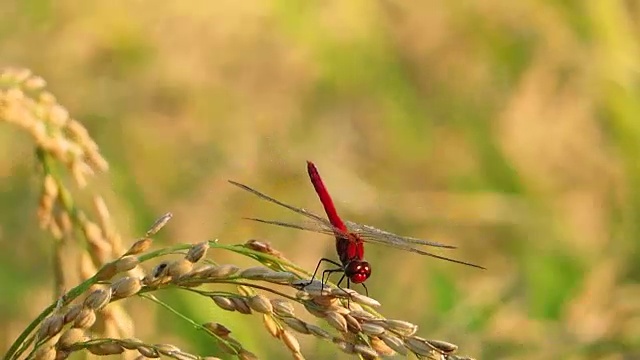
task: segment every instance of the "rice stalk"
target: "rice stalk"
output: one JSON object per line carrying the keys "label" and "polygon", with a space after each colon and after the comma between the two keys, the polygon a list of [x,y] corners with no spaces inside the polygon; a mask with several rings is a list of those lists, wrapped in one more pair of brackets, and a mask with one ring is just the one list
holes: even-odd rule
{"label": "rice stalk", "polygon": [[[254,317],[263,324],[267,334],[281,342],[294,359],[305,359],[297,336],[315,336],[339,351],[368,359],[397,354],[412,354],[425,359],[469,359],[455,355],[457,346],[444,341],[416,337],[417,326],[408,321],[387,319],[374,309],[381,306],[376,300],[353,291],[309,280],[310,273],[288,260],[268,243],[254,240],[232,245],[212,240],[152,249],[153,237],[172,219],[170,212],[162,216],[140,238],[132,240],[129,248],[125,248],[103,197],[89,188],[89,178],[108,170],[108,164],[85,128],[46,90],[44,80],[23,69],[8,69],[0,72],[0,120],[20,127],[33,137],[38,161],[42,171],[41,194],[37,216],[41,227],[49,233],[55,255],[53,271],[57,297],[21,333],[4,356],[5,360],[30,359],[47,360],[64,359],[76,352],[85,351],[97,356],[124,354],[142,357],[166,357],[176,359],[215,359],[183,350],[171,344],[158,344],[134,338],[134,330],[126,326],[130,319],[120,302],[134,297],[160,307],[209,336],[217,349],[241,359],[254,359],[258,356],[242,344],[242,340],[232,336],[232,326],[215,322],[199,323],[156,297],[155,293],[162,290],[183,291],[210,299],[211,305]],[[209,254],[212,249],[231,252],[257,261],[257,266],[245,268],[232,264],[219,264]],[[69,259],[63,256],[64,247],[75,246],[82,250],[77,261],[82,277],[77,285],[66,283]],[[296,302],[306,312],[327,325],[328,330],[304,320],[294,311]],[[93,204],[85,208],[73,197],[76,191],[88,191]],[[99,322],[111,331],[100,334],[95,331]],[[65,172],[71,175],[72,183],[65,181]]]}

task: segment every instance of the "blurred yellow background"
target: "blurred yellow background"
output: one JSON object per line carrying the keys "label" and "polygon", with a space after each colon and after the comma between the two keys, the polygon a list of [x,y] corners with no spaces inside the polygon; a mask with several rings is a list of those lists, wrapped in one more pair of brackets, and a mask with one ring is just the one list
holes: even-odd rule
{"label": "blurred yellow background", "polygon": [[[488,267],[483,271],[372,245],[365,250],[374,270],[368,284],[370,295],[382,302],[385,316],[416,322],[420,335],[459,344],[462,353],[483,359],[640,359],[640,240],[640,4],[636,1],[395,1],[94,1],[5,0],[0,3],[0,64],[27,67],[47,80],[49,90],[88,128],[111,167],[99,184],[122,235],[132,239],[142,234],[158,215],[171,210],[175,217],[159,237],[166,243],[193,242],[216,238],[231,245],[252,238],[265,240],[311,272],[320,256],[336,258],[331,237],[243,221],[241,216],[300,220],[226,183],[227,178],[245,183],[290,204],[323,213],[306,175],[305,160],[315,161],[343,217],[395,232],[460,246],[448,255]],[[36,225],[38,178],[30,138],[3,123],[0,140],[0,349],[6,349],[20,330],[52,300],[51,241]],[[269,340],[257,317],[224,312],[193,296],[171,293],[172,300],[197,319],[224,323],[251,350],[267,360],[288,356],[281,343]],[[150,342],[171,342],[206,355],[212,345],[160,308],[131,299],[138,337]],[[310,337],[300,337],[308,358],[333,358],[337,350]],[[218,262],[250,264],[227,253],[211,253]]]}

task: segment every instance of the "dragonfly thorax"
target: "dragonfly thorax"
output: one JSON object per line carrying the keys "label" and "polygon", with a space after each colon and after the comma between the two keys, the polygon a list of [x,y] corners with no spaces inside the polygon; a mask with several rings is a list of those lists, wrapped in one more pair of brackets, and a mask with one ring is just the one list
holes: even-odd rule
{"label": "dragonfly thorax", "polygon": [[371,267],[367,261],[352,260],[345,266],[344,270],[347,277],[354,283],[362,283],[368,279],[371,274]]}

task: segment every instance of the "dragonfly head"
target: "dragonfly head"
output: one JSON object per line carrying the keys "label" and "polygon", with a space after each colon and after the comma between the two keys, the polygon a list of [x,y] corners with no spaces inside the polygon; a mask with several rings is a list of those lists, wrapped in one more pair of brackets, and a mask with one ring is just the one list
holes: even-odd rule
{"label": "dragonfly head", "polygon": [[371,273],[371,268],[368,262],[365,261],[355,260],[350,261],[345,268],[345,273],[350,280],[354,283],[362,283],[368,279]]}

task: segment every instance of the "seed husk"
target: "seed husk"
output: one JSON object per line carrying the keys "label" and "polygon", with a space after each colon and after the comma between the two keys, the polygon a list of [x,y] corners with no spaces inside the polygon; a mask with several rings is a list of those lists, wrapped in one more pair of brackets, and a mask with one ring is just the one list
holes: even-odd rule
{"label": "seed husk", "polygon": [[104,342],[106,343],[95,344],[88,346],[87,349],[90,352],[95,355],[100,355],[102,356],[107,355],[111,355],[120,354],[124,352],[122,345],[116,342]]}
{"label": "seed husk", "polygon": [[201,276],[213,279],[220,279],[229,277],[233,275],[239,271],[239,267],[231,264],[225,264],[214,267],[205,273]]}
{"label": "seed husk", "polygon": [[253,296],[248,299],[248,304],[251,309],[264,314],[269,314],[273,313],[273,307],[271,303],[267,297],[258,293],[257,295]]}
{"label": "seed husk", "polygon": [[426,343],[425,339],[418,337],[412,336],[405,339],[405,345],[413,352],[419,355],[425,356],[429,356],[434,350],[430,345]]}
{"label": "seed husk", "polygon": [[281,284],[288,284],[295,280],[296,278],[295,274],[287,271],[272,271],[262,275],[262,278],[266,281]]}
{"label": "seed husk", "polygon": [[445,341],[437,340],[426,340],[427,343],[435,349],[445,354],[451,354],[457,351],[458,347],[457,345]]}
{"label": "seed husk", "polygon": [[200,286],[201,285],[206,281],[202,279],[195,279],[192,277],[193,273],[189,273],[181,278],[180,286],[187,288],[191,288]]}
{"label": "seed husk", "polygon": [[331,296],[314,296],[313,298],[313,302],[321,307],[328,309],[332,309],[336,310],[340,308],[347,310],[348,309],[343,308],[338,298]]}
{"label": "seed husk", "polygon": [[133,269],[139,264],[139,260],[137,256],[131,255],[127,255],[118,259],[114,262],[115,264],[116,272],[119,273],[128,271]]}
{"label": "seed husk", "polygon": [[74,321],[77,316],[83,308],[84,307],[80,304],[76,304],[69,306],[64,316],[64,323],[66,324]]}
{"label": "seed husk", "polygon": [[155,222],[151,227],[146,233],[145,235],[146,237],[150,237],[154,235],[161,229],[165,226],[168,221],[172,218],[173,214],[169,212],[168,212],[156,220]]}
{"label": "seed husk", "polygon": [[279,338],[281,333],[281,329],[275,321],[273,317],[272,316],[267,314],[263,314],[263,322],[268,331],[273,337],[278,338]]}
{"label": "seed husk", "polygon": [[175,353],[180,353],[181,351],[179,348],[174,345],[170,344],[156,344],[155,346],[157,350],[160,354],[169,356]]}
{"label": "seed husk", "polygon": [[253,240],[248,240],[245,244],[246,247],[256,251],[272,255],[279,258],[283,258],[281,253],[278,251],[272,248],[270,244],[267,242],[251,239]]}
{"label": "seed husk", "polygon": [[118,273],[116,266],[114,262],[109,262],[100,268],[96,275],[96,279],[99,281],[105,281],[110,279]]}
{"label": "seed husk", "polygon": [[[395,354],[395,351],[382,341],[379,337],[375,336],[369,336],[369,341],[371,345],[372,348],[379,354],[385,356],[391,356]],[[364,329],[364,325],[366,324],[363,324],[363,331]]]}
{"label": "seed husk", "polygon": [[394,335],[387,333],[379,334],[379,338],[388,346],[392,349],[401,354],[405,356],[408,354],[408,350],[403,341],[398,337]]}
{"label": "seed husk", "polygon": [[301,290],[296,292],[295,296],[297,299],[305,301],[313,299],[312,298],[312,296],[308,293],[305,291],[304,291]]}
{"label": "seed husk", "polygon": [[34,357],[35,360],[55,360],[56,356],[56,351],[54,347],[50,346],[42,346],[35,352]]}
{"label": "seed husk", "polygon": [[107,290],[103,289],[98,289],[91,292],[85,299],[83,303],[84,307],[95,310],[99,310],[104,307],[110,302],[111,298],[111,289]]}
{"label": "seed husk", "polygon": [[64,332],[61,337],[58,343],[58,347],[61,349],[68,349],[75,344],[78,343],[87,341],[89,339],[84,330],[79,328],[71,328]]}
{"label": "seed husk", "polygon": [[287,317],[281,319],[285,324],[294,330],[303,334],[309,334],[311,333],[309,329],[307,328],[307,324],[303,321],[297,318],[291,317]]}
{"label": "seed husk", "polygon": [[118,298],[125,298],[137,294],[142,288],[141,280],[136,277],[124,277],[115,282],[111,286],[113,297]]}
{"label": "seed husk", "polygon": [[306,310],[311,314],[317,317],[321,318],[325,317],[326,311],[327,310],[323,310],[316,308],[318,307],[313,306],[309,303],[305,303],[304,305]]}
{"label": "seed husk", "polygon": [[185,259],[193,263],[197,262],[205,256],[207,251],[209,248],[209,244],[207,241],[196,244],[190,248],[185,257]]}
{"label": "seed husk", "polygon": [[263,275],[272,271],[268,268],[260,266],[256,266],[256,267],[247,268],[240,273],[239,276],[246,279],[262,279]]}
{"label": "seed husk", "polygon": [[294,308],[292,303],[286,300],[280,299],[272,299],[271,301],[273,308],[274,312],[279,316],[284,317],[293,317],[294,315]]}
{"label": "seed husk", "polygon": [[62,335],[62,331],[58,333],[57,334],[50,337],[44,341],[41,341],[39,340],[40,347],[55,346],[58,342],[60,338]]}
{"label": "seed husk", "polygon": [[143,277],[142,281],[141,281],[143,285],[147,287],[154,288],[160,285],[161,283],[161,279],[155,278],[154,277],[150,275],[147,275]]}
{"label": "seed husk", "polygon": [[197,267],[193,269],[190,275],[191,277],[196,278],[201,278],[205,277],[205,274],[210,271],[216,267],[215,265],[207,264],[206,265],[202,265]]}
{"label": "seed husk", "polygon": [[379,354],[372,348],[368,346],[360,344],[355,344],[354,347],[354,351],[367,359],[374,359],[378,358]]}
{"label": "seed husk", "polygon": [[133,244],[131,246],[128,250],[124,255],[137,255],[142,253],[146,251],[150,248],[151,245],[153,240],[151,238],[145,237],[147,238],[142,238],[138,240]]}
{"label": "seed husk", "polygon": [[172,277],[173,280],[179,279],[181,277],[189,273],[193,268],[193,263],[184,258],[175,261],[169,264],[167,271],[168,275]]}
{"label": "seed husk", "polygon": [[351,310],[350,315],[360,320],[373,320],[378,319],[377,317],[370,313],[364,310]]}
{"label": "seed husk", "polygon": [[393,331],[405,336],[411,336],[416,333],[418,326],[407,321],[399,320],[385,319],[381,321],[381,325],[386,328]]}
{"label": "seed husk", "polygon": [[364,310],[361,305],[353,301],[349,301],[348,304],[348,308],[350,311],[350,313],[355,312],[363,311]]}
{"label": "seed husk", "polygon": [[234,304],[237,311],[243,314],[250,314],[252,313],[251,309],[248,305],[244,298],[233,297],[231,300]]}
{"label": "seed husk", "polygon": [[271,247],[269,243],[260,241],[258,240],[252,239],[250,240],[249,240],[244,244],[246,247],[259,252],[268,253],[268,251]]}
{"label": "seed husk", "polygon": [[299,353],[300,351],[300,345],[296,337],[290,332],[284,329],[281,335],[282,340],[285,344],[291,351],[295,353]]}
{"label": "seed husk", "polygon": [[152,277],[155,278],[159,278],[164,276],[167,275],[168,266],[169,264],[165,262],[162,262],[154,267],[151,273]]}
{"label": "seed husk", "polygon": [[354,293],[351,295],[351,299],[357,303],[372,307],[379,307],[382,305],[378,301],[372,298],[362,295],[358,293]]}
{"label": "seed husk", "polygon": [[139,353],[143,356],[147,358],[159,358],[160,356],[158,352],[153,348],[146,346],[139,346],[137,349]]}
{"label": "seed husk", "polygon": [[382,326],[375,324],[367,322],[365,322],[361,324],[361,328],[362,332],[368,335],[372,336],[376,336],[381,334],[385,332],[385,330]]}
{"label": "seed husk", "polygon": [[96,316],[95,312],[91,309],[85,307],[80,310],[73,323],[73,328],[89,329],[94,324],[96,320]]}
{"label": "seed husk", "polygon": [[349,331],[353,333],[358,333],[362,331],[361,324],[354,317],[348,314],[343,314],[343,316],[347,322],[347,326]]}
{"label": "seed husk", "polygon": [[348,328],[347,321],[343,315],[337,312],[332,311],[328,311],[330,312],[325,313],[325,319],[329,325],[342,332],[347,332]]}
{"label": "seed husk", "polygon": [[231,332],[228,328],[223,325],[219,323],[210,322],[203,325],[203,326],[214,334],[221,337],[227,337]]}
{"label": "seed husk", "polygon": [[229,298],[220,296],[211,296],[211,298],[215,303],[216,305],[225,310],[231,311],[235,311],[236,309],[235,303]]}
{"label": "seed husk", "polygon": [[[332,288],[325,286],[320,282],[314,280],[310,285],[305,279],[305,282],[295,287],[300,288],[309,294],[313,297],[322,297],[327,296],[336,297],[332,292]],[[292,282],[292,285],[296,283]]]}
{"label": "seed husk", "polygon": [[38,339],[42,340],[43,339],[48,338],[55,335],[61,331],[64,324],[64,316],[60,314],[53,314],[44,320],[38,332]]}

